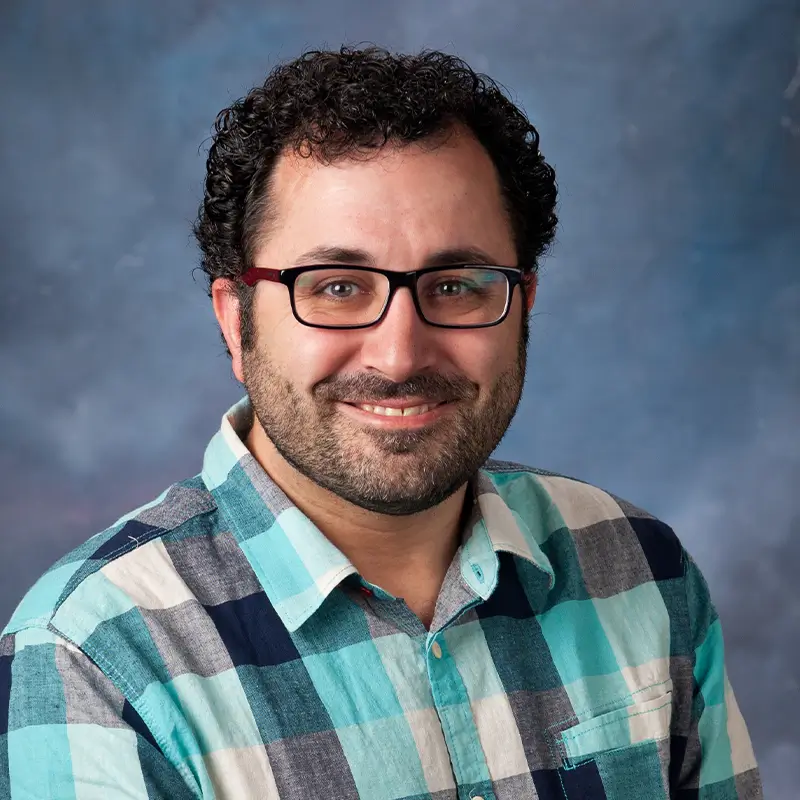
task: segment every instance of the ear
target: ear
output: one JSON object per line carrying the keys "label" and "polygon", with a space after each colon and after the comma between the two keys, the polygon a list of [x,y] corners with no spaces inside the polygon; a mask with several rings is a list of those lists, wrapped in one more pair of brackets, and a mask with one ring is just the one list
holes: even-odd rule
{"label": "ear", "polygon": [[534,304],[538,282],[537,273],[526,273],[522,279],[525,288],[527,311],[529,314]]}
{"label": "ear", "polygon": [[212,283],[211,290],[213,309],[222,333],[232,357],[232,367],[234,375],[239,381],[243,382],[241,339],[240,322],[240,305],[234,282],[228,279],[217,279]]}

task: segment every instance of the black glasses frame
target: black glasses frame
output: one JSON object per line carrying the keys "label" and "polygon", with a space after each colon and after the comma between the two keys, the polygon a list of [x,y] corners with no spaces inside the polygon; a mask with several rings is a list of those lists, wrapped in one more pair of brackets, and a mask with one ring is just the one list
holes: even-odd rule
{"label": "black glasses frame", "polygon": [[[347,330],[368,328],[381,322],[385,315],[398,288],[405,287],[410,290],[419,317],[426,323],[435,327],[454,329],[466,329],[492,327],[502,323],[508,315],[515,287],[524,281],[522,268],[479,264],[457,264],[445,266],[431,267],[409,272],[400,272],[362,266],[331,264],[317,264],[280,270],[253,267],[247,270],[240,278],[246,285],[253,287],[260,279],[283,284],[288,287],[293,315],[298,322],[308,327],[337,330]],[[378,317],[370,323],[354,325],[326,325],[310,323],[300,318],[295,303],[294,288],[297,277],[308,271],[322,269],[337,269],[337,268],[375,273],[387,277],[389,284],[389,291],[384,305]],[[506,278],[508,286],[505,308],[499,318],[494,322],[469,325],[450,325],[432,322],[425,318],[417,293],[417,283],[419,276],[436,271],[447,271],[455,268],[479,268],[490,269],[503,274]]]}

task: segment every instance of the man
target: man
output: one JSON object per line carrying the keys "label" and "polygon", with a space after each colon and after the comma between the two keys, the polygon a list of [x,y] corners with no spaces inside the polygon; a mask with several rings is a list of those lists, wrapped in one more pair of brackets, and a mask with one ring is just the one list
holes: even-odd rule
{"label": "man", "polygon": [[308,53],[283,67],[217,118],[197,233],[221,332],[247,397],[225,415],[197,477],[181,482],[62,559],[35,585],[16,611],[0,643],[1,795],[13,798],[472,798],[758,798],[762,794],[750,740],[726,676],[720,625],[701,574],[670,528],[624,500],[573,478],[489,459],[513,418],[523,389],[529,314],[536,294],[538,261],[554,236],[556,185],[533,126],[490,80],[441,52],[399,57],[376,49]]}

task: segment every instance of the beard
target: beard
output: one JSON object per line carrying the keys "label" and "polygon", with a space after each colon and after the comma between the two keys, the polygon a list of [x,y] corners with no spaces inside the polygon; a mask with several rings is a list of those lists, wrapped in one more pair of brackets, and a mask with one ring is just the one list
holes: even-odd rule
{"label": "beard", "polygon": [[[462,375],[420,374],[396,384],[367,373],[333,376],[314,385],[310,397],[300,391],[286,376],[281,374],[257,339],[242,355],[243,380],[256,418],[280,455],[303,476],[354,505],[373,512],[397,516],[419,513],[440,504],[472,478],[503,438],[517,410],[524,385],[529,333],[528,319],[524,316],[517,355],[512,365],[498,377],[487,395],[481,399],[478,386]],[[349,398],[373,398],[377,406],[381,399],[408,397],[452,398],[455,406],[433,423],[417,430],[382,430],[368,424],[361,424],[340,412],[335,402]]]}

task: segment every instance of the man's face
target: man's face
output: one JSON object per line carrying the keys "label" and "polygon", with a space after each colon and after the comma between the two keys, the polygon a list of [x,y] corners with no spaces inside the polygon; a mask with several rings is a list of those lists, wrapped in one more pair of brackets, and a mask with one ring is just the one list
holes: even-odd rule
{"label": "man's face", "polygon": [[[255,345],[241,354],[241,375],[258,421],[280,455],[304,476],[357,506],[384,514],[401,515],[417,513],[437,505],[465,484],[497,446],[516,411],[524,383],[527,335],[526,314],[519,289],[515,289],[509,315],[501,325],[480,329],[446,329],[429,326],[418,316],[409,290],[399,289],[381,323],[360,330],[326,330],[303,326],[293,317],[286,286],[263,281],[257,285],[253,306]],[[494,265],[516,265],[516,253],[496,174],[488,155],[474,138],[460,133],[441,146],[386,147],[368,160],[345,159],[326,166],[315,160],[285,156],[277,163],[271,195],[277,206],[276,218],[255,257],[256,266],[276,269],[330,262],[304,254],[325,247],[364,251],[365,257],[353,263],[404,272],[430,266],[435,256],[468,248],[482,251]],[[417,416],[385,416],[358,408],[358,401],[380,406],[382,400],[407,400],[412,404],[448,400],[431,412]]]}

